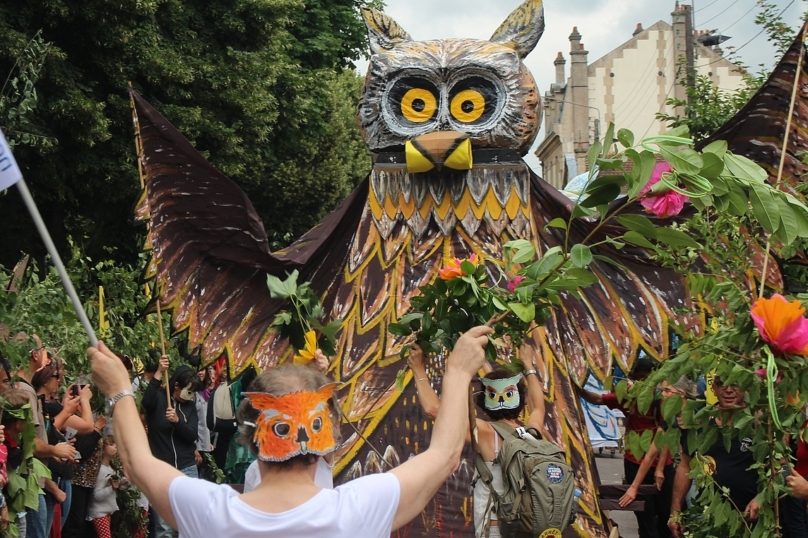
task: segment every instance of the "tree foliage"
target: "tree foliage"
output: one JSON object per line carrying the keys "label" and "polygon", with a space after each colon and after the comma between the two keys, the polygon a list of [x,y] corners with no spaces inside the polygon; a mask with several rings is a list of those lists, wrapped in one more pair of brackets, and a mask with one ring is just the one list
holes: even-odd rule
{"label": "tree foliage", "polygon": [[[133,263],[139,238],[126,223],[140,188],[135,164],[131,111],[126,91],[128,82],[175,124],[210,161],[242,187],[254,203],[271,234],[298,236],[320,220],[365,175],[371,161],[356,127],[355,112],[361,83],[348,67],[365,49],[364,27],[356,9],[359,0],[291,0],[231,1],[125,0],[118,2],[74,0],[0,0],[0,72],[20,81],[38,75],[34,105],[26,116],[26,133],[51,143],[18,145],[14,152],[58,244],[65,248],[67,236],[90,236],[85,246],[90,256],[99,257],[106,246],[116,246],[115,257]],[[20,251],[42,252],[25,210],[14,192],[0,198],[4,226],[0,262],[7,265],[16,261]],[[49,46],[44,63],[32,73],[28,66],[37,66],[38,57],[30,58],[31,39],[40,32],[39,48]],[[0,128],[15,130],[9,120],[9,106],[0,105]]]}

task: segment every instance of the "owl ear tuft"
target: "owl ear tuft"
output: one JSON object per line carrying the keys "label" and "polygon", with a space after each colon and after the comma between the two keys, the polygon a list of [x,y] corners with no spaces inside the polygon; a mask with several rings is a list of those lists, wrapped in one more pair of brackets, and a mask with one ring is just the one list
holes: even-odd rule
{"label": "owl ear tuft", "polygon": [[333,382],[335,383],[330,383],[323,386],[315,392],[323,399],[327,399],[331,398],[335,390],[339,387],[339,383]]}
{"label": "owl ear tuft", "polygon": [[513,49],[522,60],[533,50],[543,34],[545,26],[543,4],[543,0],[526,0],[522,5],[512,12],[499,28],[495,31],[490,40],[491,41]]}
{"label": "owl ear tuft", "polygon": [[362,7],[360,10],[365,22],[368,31],[368,35],[371,53],[376,54],[382,51],[391,49],[400,43],[412,40],[411,36],[398,25],[395,20],[383,13],[375,9]]}

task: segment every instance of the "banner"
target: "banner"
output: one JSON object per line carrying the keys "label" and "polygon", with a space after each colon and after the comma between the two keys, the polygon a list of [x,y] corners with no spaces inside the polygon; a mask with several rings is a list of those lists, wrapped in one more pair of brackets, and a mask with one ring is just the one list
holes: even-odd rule
{"label": "banner", "polygon": [[9,146],[1,130],[0,131],[0,192],[17,183],[23,177],[13,156]]}

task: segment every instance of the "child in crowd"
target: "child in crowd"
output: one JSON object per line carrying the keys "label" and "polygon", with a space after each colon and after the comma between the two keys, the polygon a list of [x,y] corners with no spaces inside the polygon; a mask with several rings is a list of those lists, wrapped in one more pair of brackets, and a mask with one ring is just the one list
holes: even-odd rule
{"label": "child in crowd", "polygon": [[119,480],[111,466],[111,461],[117,454],[117,450],[113,436],[105,436],[103,439],[101,464],[96,481],[92,499],[90,501],[88,511],[88,518],[92,521],[98,538],[111,538],[111,515],[118,510],[116,499],[116,492],[119,488],[120,484]]}

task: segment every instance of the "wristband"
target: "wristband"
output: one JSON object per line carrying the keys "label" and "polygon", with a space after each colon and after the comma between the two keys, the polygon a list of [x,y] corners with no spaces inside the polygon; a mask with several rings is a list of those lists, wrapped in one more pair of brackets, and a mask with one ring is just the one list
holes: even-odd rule
{"label": "wristband", "polygon": [[113,396],[108,400],[109,410],[109,416],[112,417],[115,404],[121,399],[127,396],[129,396],[135,399],[135,395],[133,391],[129,390],[125,390]]}
{"label": "wristband", "polygon": [[531,370],[526,370],[524,371],[524,375],[537,375],[537,370],[533,369],[529,369]]}

